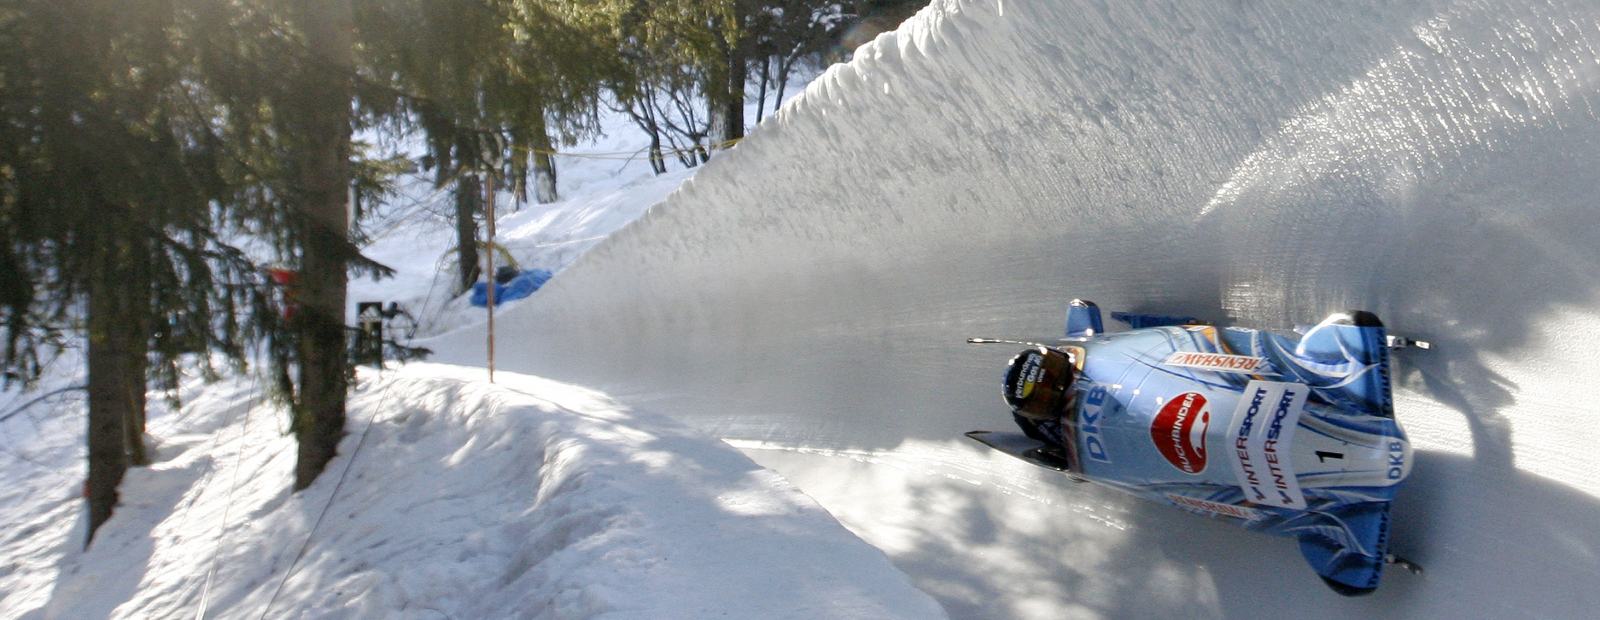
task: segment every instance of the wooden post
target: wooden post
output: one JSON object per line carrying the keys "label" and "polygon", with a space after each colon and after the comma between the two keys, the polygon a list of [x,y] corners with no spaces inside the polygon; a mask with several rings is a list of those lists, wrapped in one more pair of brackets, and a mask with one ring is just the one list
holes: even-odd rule
{"label": "wooden post", "polygon": [[495,224],[495,175],[491,172],[486,176],[485,189],[486,193],[485,208],[487,219],[487,284],[487,306],[488,310],[487,339],[488,374],[490,382],[494,384],[495,358],[495,344],[494,313],[496,301],[495,289],[496,285],[494,241],[496,235]]}

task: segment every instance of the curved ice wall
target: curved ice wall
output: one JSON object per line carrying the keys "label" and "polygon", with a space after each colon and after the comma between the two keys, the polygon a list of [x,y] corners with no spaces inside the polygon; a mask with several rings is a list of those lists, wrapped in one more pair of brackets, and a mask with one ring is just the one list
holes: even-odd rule
{"label": "curved ice wall", "polygon": [[[637,222],[612,236],[499,321],[501,367],[589,384],[757,448],[791,450],[764,458],[893,557],[957,617],[1344,616],[1382,613],[1421,617],[1568,616],[1595,608],[1600,549],[1599,414],[1578,378],[1592,373],[1600,340],[1600,119],[1600,2],[939,0],[903,27],[864,46]],[[965,336],[1048,337],[1058,334],[1065,301],[1079,296],[1113,309],[1179,313],[1282,329],[1350,306],[1378,311],[1393,328],[1436,341],[1436,352],[1403,359],[1398,406],[1420,452],[1412,489],[1400,499],[1395,546],[1435,568],[1425,581],[1392,575],[1374,599],[1332,601],[1288,545],[996,462],[952,439],[973,428],[1008,426],[996,383],[1009,349],[962,345]]]}

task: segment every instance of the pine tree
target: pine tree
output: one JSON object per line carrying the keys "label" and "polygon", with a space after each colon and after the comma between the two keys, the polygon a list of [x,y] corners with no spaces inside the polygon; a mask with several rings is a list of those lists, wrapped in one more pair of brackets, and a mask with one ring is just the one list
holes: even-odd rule
{"label": "pine tree", "polygon": [[260,278],[242,254],[219,241],[215,225],[220,205],[233,203],[238,195],[195,96],[183,32],[190,15],[158,0],[119,2],[61,0],[54,2],[9,2],[0,8],[0,236],[0,301],[6,347],[3,363],[8,381],[30,381],[38,376],[41,355],[67,347],[71,333],[81,334],[88,362],[88,493],[90,540],[116,507],[118,485],[127,467],[148,462],[143,443],[145,394],[150,376],[169,388],[184,357],[219,351],[237,360],[253,333],[241,317],[264,306]]}
{"label": "pine tree", "polygon": [[477,226],[483,184],[503,179],[519,199],[548,203],[559,199],[553,154],[557,140],[567,144],[595,130],[600,64],[606,59],[580,25],[535,0],[376,0],[362,4],[363,63],[371,68],[371,74],[399,93],[403,108],[425,136],[430,149],[423,165],[436,171],[436,186],[454,185],[458,237],[457,256],[463,291],[479,276]]}

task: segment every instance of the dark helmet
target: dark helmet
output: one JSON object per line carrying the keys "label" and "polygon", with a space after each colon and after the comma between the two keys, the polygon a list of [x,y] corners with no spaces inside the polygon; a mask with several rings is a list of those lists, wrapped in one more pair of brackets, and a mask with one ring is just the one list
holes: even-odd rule
{"label": "dark helmet", "polygon": [[1033,420],[1049,420],[1059,418],[1070,401],[1071,388],[1076,372],[1072,359],[1065,353],[1051,348],[1041,346],[1023,351],[1013,358],[1005,375],[1003,384],[1005,398],[1016,414]]}

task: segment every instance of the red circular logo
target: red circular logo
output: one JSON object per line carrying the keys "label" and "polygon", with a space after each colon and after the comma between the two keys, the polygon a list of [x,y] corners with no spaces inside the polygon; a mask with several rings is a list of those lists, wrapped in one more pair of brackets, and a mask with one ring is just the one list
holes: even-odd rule
{"label": "red circular logo", "polygon": [[1175,397],[1163,406],[1151,422],[1151,436],[1155,445],[1166,460],[1181,471],[1190,474],[1197,474],[1206,468],[1205,434],[1210,422],[1210,411],[1205,397],[1200,393],[1190,392]]}

